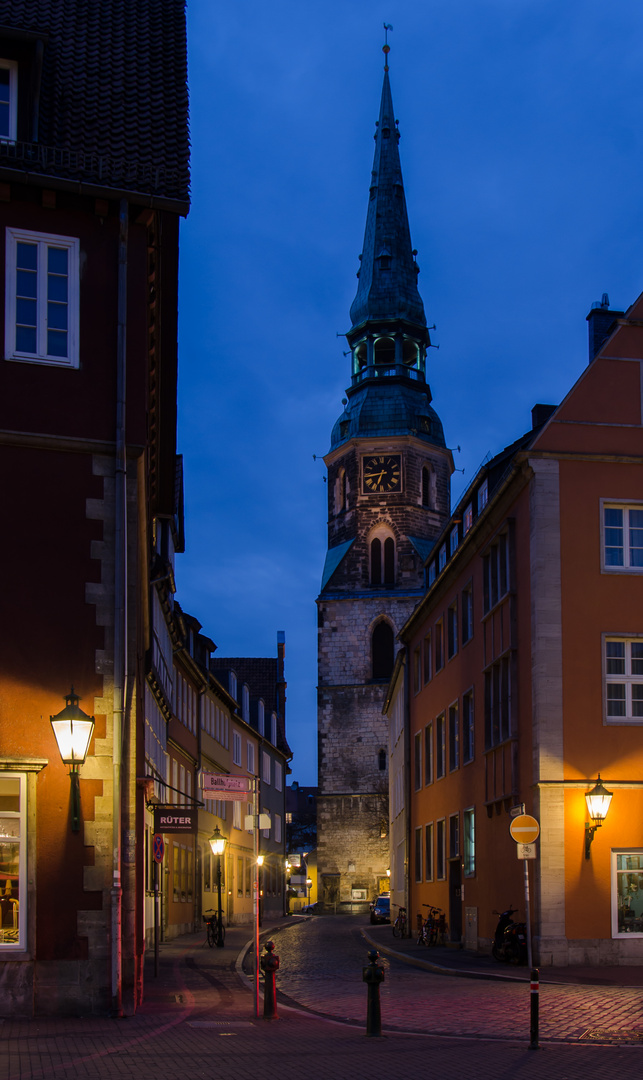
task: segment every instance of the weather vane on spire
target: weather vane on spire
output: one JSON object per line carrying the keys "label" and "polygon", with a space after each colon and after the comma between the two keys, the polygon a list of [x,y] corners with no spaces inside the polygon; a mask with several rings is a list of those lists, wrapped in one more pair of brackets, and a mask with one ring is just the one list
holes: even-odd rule
{"label": "weather vane on spire", "polygon": [[[392,24],[383,23],[383,25],[385,32],[385,43],[382,50],[384,52],[386,61],[388,60],[388,54],[390,51],[390,47],[388,44],[388,32],[393,30]],[[389,67],[387,61],[383,70],[388,71]]]}

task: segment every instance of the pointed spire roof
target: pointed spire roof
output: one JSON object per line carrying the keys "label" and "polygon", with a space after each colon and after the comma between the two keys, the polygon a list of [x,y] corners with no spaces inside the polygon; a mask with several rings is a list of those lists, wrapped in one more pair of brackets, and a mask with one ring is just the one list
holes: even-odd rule
{"label": "pointed spire roof", "polygon": [[361,261],[358,290],[350,311],[353,329],[368,321],[399,318],[426,328],[424,306],[417,287],[417,266],[412,248],[398,147],[399,133],[395,119],[387,64],[385,68],[379,119],[375,136],[375,149],[368,210]]}

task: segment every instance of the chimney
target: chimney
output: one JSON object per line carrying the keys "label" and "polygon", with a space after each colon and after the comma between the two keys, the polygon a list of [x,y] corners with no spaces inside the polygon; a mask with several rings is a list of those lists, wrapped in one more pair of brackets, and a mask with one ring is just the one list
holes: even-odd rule
{"label": "chimney", "polygon": [[611,310],[609,306],[609,295],[603,292],[601,301],[593,302],[587,318],[588,324],[589,350],[589,362],[591,362],[600,350],[605,341],[609,338],[615,327],[616,321],[624,315],[624,311]]}
{"label": "chimney", "polygon": [[532,421],[532,430],[533,430],[544,425],[557,408],[557,405],[543,404],[535,404],[531,411]]}

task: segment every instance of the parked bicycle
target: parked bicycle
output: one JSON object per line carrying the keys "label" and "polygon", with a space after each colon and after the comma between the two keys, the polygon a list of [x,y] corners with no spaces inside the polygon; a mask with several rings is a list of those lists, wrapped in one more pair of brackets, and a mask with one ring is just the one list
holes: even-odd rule
{"label": "parked bicycle", "polygon": [[212,948],[215,944],[219,947],[223,947],[225,940],[225,928],[222,921],[219,920],[218,912],[209,909],[203,916],[203,920],[206,925],[207,944]]}
{"label": "parked bicycle", "polygon": [[421,913],[417,915],[417,928],[418,932],[417,943],[427,947],[436,945],[439,939],[444,941],[446,933],[446,918],[441,908],[432,905],[424,904],[422,905],[429,909],[424,920]]}
{"label": "parked bicycle", "polygon": [[407,908],[397,905],[392,905],[398,907],[398,914],[393,924],[393,935],[397,938],[402,938],[407,936]]}

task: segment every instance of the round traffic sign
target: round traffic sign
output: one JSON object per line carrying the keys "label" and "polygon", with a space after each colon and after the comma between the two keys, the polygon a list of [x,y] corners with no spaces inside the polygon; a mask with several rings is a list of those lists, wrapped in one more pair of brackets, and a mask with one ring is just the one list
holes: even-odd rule
{"label": "round traffic sign", "polygon": [[517,843],[526,844],[532,843],[537,839],[540,830],[538,822],[532,815],[522,814],[512,820],[510,824],[510,832],[512,837]]}

